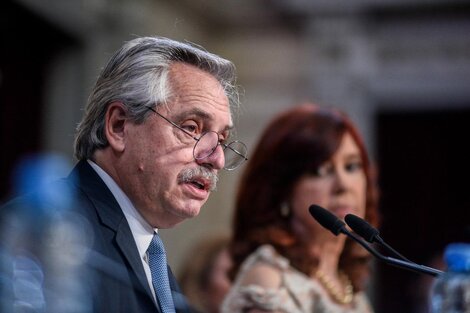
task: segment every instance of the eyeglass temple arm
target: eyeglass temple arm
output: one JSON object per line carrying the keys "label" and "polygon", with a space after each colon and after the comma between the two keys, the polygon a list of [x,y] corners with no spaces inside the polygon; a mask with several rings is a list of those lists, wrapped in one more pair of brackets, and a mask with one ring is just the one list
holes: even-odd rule
{"label": "eyeglass temple arm", "polygon": [[198,138],[194,136],[178,125],[161,114],[154,109],[148,106],[146,106],[148,109],[152,111],[159,116],[168,122],[175,127],[179,129],[192,138],[197,141],[199,141],[200,138]]}
{"label": "eyeglass temple arm", "polygon": [[246,160],[247,162],[248,158],[240,152],[226,144],[220,143],[226,150],[227,148],[231,150],[240,156],[244,158],[245,162]]}

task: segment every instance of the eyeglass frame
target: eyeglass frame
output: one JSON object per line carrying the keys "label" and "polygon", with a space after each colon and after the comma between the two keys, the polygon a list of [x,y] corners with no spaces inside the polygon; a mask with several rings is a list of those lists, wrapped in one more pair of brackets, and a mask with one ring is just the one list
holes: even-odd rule
{"label": "eyeglass frame", "polygon": [[[210,132],[218,133],[214,131],[209,131],[203,132],[199,138],[193,135],[186,130],[157,111],[153,108],[149,106],[145,105],[145,107],[153,112],[162,118],[173,126],[182,131],[196,141],[193,148],[193,158],[196,160],[200,160],[195,157],[194,152],[195,148],[197,144],[203,136]],[[215,148],[211,151],[212,152],[203,158],[206,158],[212,155],[215,151],[219,144],[223,149],[224,152],[227,148],[231,150],[236,154],[242,157],[244,159],[236,167],[232,168],[225,168],[224,164],[224,169],[228,171],[236,170],[240,166],[249,159],[244,155],[238,151],[229,146],[233,143],[239,143],[246,147],[245,143],[238,140],[234,140],[227,144],[217,141],[217,146],[216,144]]]}

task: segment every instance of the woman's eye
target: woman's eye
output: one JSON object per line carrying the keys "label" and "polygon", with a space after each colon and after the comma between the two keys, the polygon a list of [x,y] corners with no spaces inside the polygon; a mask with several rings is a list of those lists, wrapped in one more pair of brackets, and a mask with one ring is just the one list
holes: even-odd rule
{"label": "woman's eye", "polygon": [[314,173],[315,176],[320,177],[325,177],[329,175],[333,170],[333,167],[329,164],[325,164],[319,167],[318,167]]}
{"label": "woman's eye", "polygon": [[351,162],[346,164],[346,167],[347,171],[353,172],[354,171],[362,170],[363,166],[362,162],[358,161],[354,161],[356,162]]}

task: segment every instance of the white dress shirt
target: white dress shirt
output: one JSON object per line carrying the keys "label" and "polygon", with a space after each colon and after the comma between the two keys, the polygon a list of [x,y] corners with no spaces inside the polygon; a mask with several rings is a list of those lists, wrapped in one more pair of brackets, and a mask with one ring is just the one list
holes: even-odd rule
{"label": "white dress shirt", "polygon": [[142,216],[137,210],[127,196],[109,174],[108,174],[95,163],[91,160],[87,160],[88,162],[101,178],[112,193],[122,210],[128,223],[137,246],[149,285],[156,303],[156,299],[155,292],[153,287],[151,273],[148,260],[147,250],[153,237],[154,232],[158,232],[158,229],[152,227]]}

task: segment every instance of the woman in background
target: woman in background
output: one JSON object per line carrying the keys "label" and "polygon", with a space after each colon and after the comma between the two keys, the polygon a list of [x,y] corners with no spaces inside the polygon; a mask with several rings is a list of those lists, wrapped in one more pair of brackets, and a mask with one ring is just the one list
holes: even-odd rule
{"label": "woman in background", "polygon": [[363,291],[368,277],[368,257],[361,248],[342,235],[336,236],[321,226],[310,216],[308,209],[311,204],[316,204],[327,209],[342,219],[348,212],[362,217],[373,225],[377,225],[377,190],[366,148],[356,128],[345,114],[337,110],[306,104],[291,109],[279,115],[266,128],[246,168],[239,185],[234,216],[233,231],[230,247],[233,262],[232,275],[235,279],[231,290],[225,299],[222,312],[226,313],[249,312],[307,312],[311,313],[330,312],[351,312],[364,313],[373,312]]}
{"label": "woman in background", "polygon": [[220,235],[202,241],[192,249],[186,258],[186,262],[183,266],[179,282],[184,295],[185,294],[195,313],[219,313],[221,304],[226,294],[230,288],[231,284],[228,274],[231,265],[231,261],[228,252],[228,236]]}

